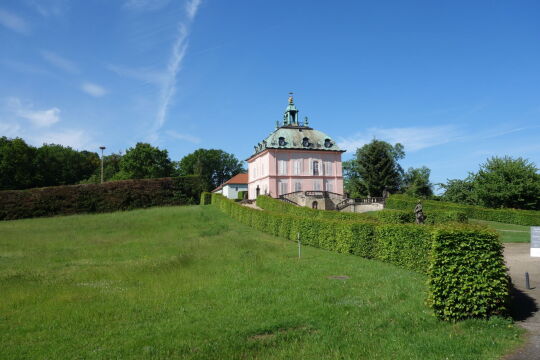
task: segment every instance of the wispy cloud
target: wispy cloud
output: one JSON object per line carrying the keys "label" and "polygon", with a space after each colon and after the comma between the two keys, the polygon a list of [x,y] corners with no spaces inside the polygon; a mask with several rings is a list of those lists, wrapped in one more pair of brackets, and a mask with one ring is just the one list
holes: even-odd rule
{"label": "wispy cloud", "polygon": [[97,145],[93,141],[90,135],[86,131],[82,130],[64,129],[65,130],[50,131],[29,136],[30,142],[37,145],[40,145],[45,143],[50,144],[59,144],[81,150],[86,149],[97,148]]}
{"label": "wispy cloud", "polygon": [[78,149],[89,149],[98,146],[88,131],[81,129],[76,129],[64,128],[59,125],[61,121],[60,116],[61,110],[57,107],[53,107],[41,110],[36,108],[33,104],[15,97],[11,97],[0,100],[0,134],[9,137],[21,137],[30,143],[36,146],[40,146],[44,143],[54,143],[72,147]]}
{"label": "wispy cloud", "polygon": [[16,98],[7,98],[7,104],[8,108],[16,117],[25,119],[30,121],[33,126],[38,127],[48,127],[60,121],[60,111],[57,107],[53,107],[49,109],[40,110],[36,110],[32,104],[24,104],[20,99]]}
{"label": "wispy cloud", "polygon": [[129,10],[142,11],[153,11],[161,9],[166,6],[167,6],[170,0],[125,0],[123,7]]}
{"label": "wispy cloud", "polygon": [[81,85],[81,89],[86,93],[94,97],[100,97],[104,96],[108,92],[106,89],[99,85],[93,83],[87,82],[86,82]]}
{"label": "wispy cloud", "polygon": [[27,34],[30,32],[30,28],[26,21],[14,14],[3,9],[0,9],[0,25],[1,25],[13,31],[23,34]]}
{"label": "wispy cloud", "polygon": [[191,0],[186,3],[186,10],[188,17],[190,21],[193,20],[196,15],[196,14],[201,3],[201,0]]}
{"label": "wispy cloud", "polygon": [[149,136],[151,141],[156,141],[159,136],[159,131],[165,123],[168,111],[173,97],[176,91],[176,81],[177,75],[181,68],[182,62],[185,56],[187,48],[187,41],[190,28],[202,0],[189,0],[186,4],[185,8],[188,19],[181,21],[178,25],[178,32],[172,47],[171,54],[169,58],[168,65],[165,74],[166,74],[164,82],[160,90],[160,96],[158,108],[154,125]]}
{"label": "wispy cloud", "polygon": [[176,131],[172,130],[168,130],[164,132],[174,139],[183,140],[196,144],[200,143],[201,139],[197,137],[187,134],[180,133]]}
{"label": "wispy cloud", "polygon": [[155,69],[147,68],[131,68],[109,64],[110,65],[106,65],[107,69],[119,75],[137,80],[146,83],[153,84],[159,86],[163,86],[167,79],[167,74],[163,71],[156,71]]}
{"label": "wispy cloud", "polygon": [[26,4],[41,15],[41,16],[46,17],[60,16],[64,14],[68,9],[70,4],[69,4],[68,0],[25,0]]}
{"label": "wispy cloud", "polygon": [[80,73],[78,66],[73,62],[51,51],[43,50],[41,54],[44,60],[45,60],[50,64],[64,71],[74,74]]}
{"label": "wispy cloud", "polygon": [[454,125],[442,125],[444,126],[422,127],[386,128],[370,128],[365,133],[361,133],[348,137],[340,138],[338,142],[341,147],[349,151],[353,152],[358,148],[368,143],[374,138],[387,141],[393,144],[398,142],[402,144],[407,151],[416,151],[434,146],[451,142],[459,139],[461,133]]}

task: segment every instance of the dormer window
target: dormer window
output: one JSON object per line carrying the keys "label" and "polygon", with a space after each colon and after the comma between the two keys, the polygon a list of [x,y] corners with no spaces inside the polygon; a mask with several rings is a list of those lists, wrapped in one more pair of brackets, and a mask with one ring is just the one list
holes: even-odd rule
{"label": "dormer window", "polygon": [[324,143],[325,148],[329,148],[332,147],[333,144],[332,144],[331,140],[327,138]]}
{"label": "dormer window", "polygon": [[279,137],[278,144],[279,142],[279,146],[284,146],[286,145],[285,138],[283,137]]}
{"label": "dormer window", "polygon": [[302,143],[303,146],[305,147],[309,147],[309,139],[306,137],[304,137]]}

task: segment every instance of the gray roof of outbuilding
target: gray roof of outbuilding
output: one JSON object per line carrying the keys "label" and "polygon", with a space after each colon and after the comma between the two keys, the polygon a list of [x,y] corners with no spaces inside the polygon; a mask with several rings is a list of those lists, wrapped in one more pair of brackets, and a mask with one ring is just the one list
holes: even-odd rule
{"label": "gray roof of outbuilding", "polygon": [[[255,154],[259,153],[267,149],[291,149],[312,150],[335,151],[343,152],[346,150],[341,150],[335,141],[328,135],[322,132],[306,126],[301,126],[289,125],[280,127],[270,134],[267,138],[257,145],[255,147]],[[308,143],[304,145],[304,138],[308,138]],[[284,140],[280,145],[280,138]]]}

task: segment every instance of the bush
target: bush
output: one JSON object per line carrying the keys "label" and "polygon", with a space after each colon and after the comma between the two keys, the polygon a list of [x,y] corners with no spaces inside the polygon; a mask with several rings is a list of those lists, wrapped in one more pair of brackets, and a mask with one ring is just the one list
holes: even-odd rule
{"label": "bush", "polygon": [[185,177],[118,181],[98,184],[71,185],[12,191],[0,191],[0,220],[6,220],[46,216],[107,212],[155,206],[198,204],[201,191],[199,177],[187,176]]}
{"label": "bush", "polygon": [[[422,202],[423,207],[427,214],[434,210],[453,211],[462,212],[466,217],[470,218],[529,226],[540,226],[540,211],[508,209],[490,209],[477,206],[468,205],[439,201],[427,200]],[[387,208],[401,210],[412,211],[416,204],[416,199],[403,195],[391,195],[386,201]]]}
{"label": "bush", "polygon": [[202,192],[201,196],[200,197],[200,205],[207,205],[211,204],[211,195],[213,195],[209,192]]}
{"label": "bush", "polygon": [[[354,221],[348,220],[325,219],[311,211],[297,213],[309,215],[300,216],[288,213],[288,203],[274,202],[265,197],[257,205],[286,211],[262,211],[246,207],[227,199],[220,194],[212,194],[212,203],[226,213],[243,223],[264,232],[296,241],[298,233],[303,244],[388,262],[407,269],[427,274],[429,281],[429,289],[428,302],[438,318],[445,320],[456,320],[474,317],[485,318],[494,315],[506,315],[509,296],[509,281],[504,264],[501,244],[496,233],[462,224],[448,224],[441,226],[402,224],[380,224],[362,219]],[[402,219],[402,213],[393,211],[386,217],[396,219]],[[454,214],[446,217],[460,217]]]}
{"label": "bush", "polygon": [[485,318],[494,315],[505,315],[508,307],[510,280],[507,274],[503,256],[503,249],[496,233],[482,228],[448,226],[435,229],[432,235],[432,258],[429,273],[429,303],[438,317],[445,320],[458,320],[471,317]]}

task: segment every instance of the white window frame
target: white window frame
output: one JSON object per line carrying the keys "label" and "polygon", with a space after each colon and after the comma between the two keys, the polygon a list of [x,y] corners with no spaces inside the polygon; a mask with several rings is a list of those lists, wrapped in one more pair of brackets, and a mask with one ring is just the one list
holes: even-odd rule
{"label": "white window frame", "polygon": [[300,191],[302,191],[302,182],[300,181],[295,181],[294,186],[294,190],[295,192]]}
{"label": "white window frame", "polygon": [[293,174],[296,175],[302,175],[303,171],[303,161],[302,159],[298,159],[293,161]]}
{"label": "white window frame", "polygon": [[313,191],[322,191],[322,181],[319,179],[314,179],[313,182]]}
{"label": "white window frame", "polygon": [[332,180],[326,180],[325,185],[325,190],[329,192],[334,192],[334,181]]}
{"label": "white window frame", "polygon": [[325,162],[324,163],[324,172],[326,176],[333,176],[333,163],[331,161],[327,161]]}
{"label": "white window frame", "polygon": [[[320,160],[312,160],[311,172],[313,176],[319,176],[321,175],[321,171]],[[317,169],[317,174],[315,174],[315,169]],[[317,164],[317,166],[316,167],[313,165]]]}
{"label": "white window frame", "polygon": [[278,183],[278,195],[288,194],[288,180],[279,180]]}
{"label": "white window frame", "polygon": [[287,160],[278,160],[278,175],[287,175]]}

